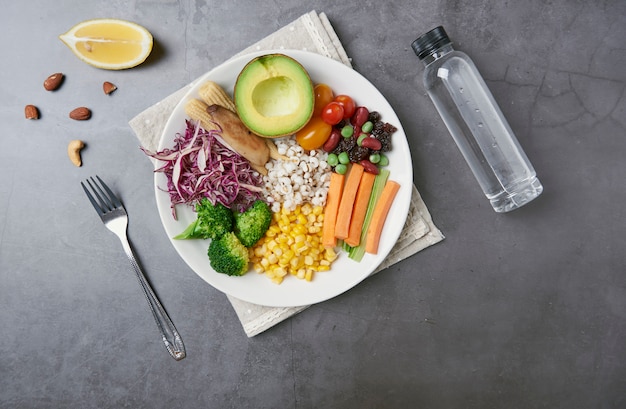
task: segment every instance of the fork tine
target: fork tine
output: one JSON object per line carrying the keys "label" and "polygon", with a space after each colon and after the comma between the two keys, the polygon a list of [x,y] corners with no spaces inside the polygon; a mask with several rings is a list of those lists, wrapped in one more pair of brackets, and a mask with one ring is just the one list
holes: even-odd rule
{"label": "fork tine", "polygon": [[111,201],[109,199],[100,187],[92,177],[86,181],[91,188],[100,205],[100,207],[104,213],[111,211],[114,207],[111,205]]}
{"label": "fork tine", "polygon": [[[93,207],[100,216],[104,214],[105,212],[98,202],[95,199],[89,190],[82,181],[81,185]],[[91,187],[91,185],[88,180],[86,181]]]}
{"label": "fork tine", "polygon": [[120,199],[114,194],[111,190],[100,177],[96,175],[96,177],[108,194],[108,196],[114,207],[121,207],[123,206]]}

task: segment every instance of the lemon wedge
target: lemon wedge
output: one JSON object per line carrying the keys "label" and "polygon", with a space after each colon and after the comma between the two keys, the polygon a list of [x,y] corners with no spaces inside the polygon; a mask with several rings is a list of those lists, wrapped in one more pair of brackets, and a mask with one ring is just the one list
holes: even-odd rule
{"label": "lemon wedge", "polygon": [[75,55],[88,64],[102,69],[119,70],[135,67],[145,61],[153,48],[153,37],[147,29],[133,22],[117,19],[92,19],[78,23],[65,33],[58,37],[72,50]]}

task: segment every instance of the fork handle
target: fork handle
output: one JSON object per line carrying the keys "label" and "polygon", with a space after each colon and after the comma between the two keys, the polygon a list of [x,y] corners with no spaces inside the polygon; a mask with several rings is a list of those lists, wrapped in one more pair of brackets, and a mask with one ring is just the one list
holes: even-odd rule
{"label": "fork handle", "polygon": [[135,258],[130,245],[126,237],[119,237],[125,252],[134,270],[145,295],[157,325],[162,335],[163,342],[171,356],[176,360],[182,360],[186,355],[185,348],[182,339],[174,325],[162,306],[139,266]]}

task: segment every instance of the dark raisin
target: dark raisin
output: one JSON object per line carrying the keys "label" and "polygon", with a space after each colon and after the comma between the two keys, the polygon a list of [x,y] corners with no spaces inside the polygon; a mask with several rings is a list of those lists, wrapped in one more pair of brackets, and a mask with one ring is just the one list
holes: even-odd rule
{"label": "dark raisin", "polygon": [[380,141],[382,145],[381,152],[387,152],[391,150],[391,139],[392,135],[397,129],[396,127],[388,123],[378,122],[374,126],[374,128],[371,135]]}
{"label": "dark raisin", "polygon": [[368,120],[372,122],[373,124],[380,121],[381,116],[379,112],[375,111],[373,111],[369,113],[369,115]]}
{"label": "dark raisin", "polygon": [[348,138],[343,138],[342,136],[339,143],[332,152],[336,154],[340,154],[342,152],[348,152],[353,149],[356,144],[356,139],[352,137]]}
{"label": "dark raisin", "polygon": [[370,149],[360,146],[356,145],[353,149],[348,152],[349,156],[351,162],[356,163],[360,162],[360,161],[369,157],[370,153]]}

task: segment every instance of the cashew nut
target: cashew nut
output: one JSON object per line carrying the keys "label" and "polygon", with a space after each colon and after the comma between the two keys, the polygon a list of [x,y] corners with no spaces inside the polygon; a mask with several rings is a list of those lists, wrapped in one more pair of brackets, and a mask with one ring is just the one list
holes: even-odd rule
{"label": "cashew nut", "polygon": [[81,149],[85,146],[84,142],[80,140],[73,140],[69,142],[67,150],[68,151],[68,155],[70,159],[75,166],[80,167],[82,164],[80,153]]}

